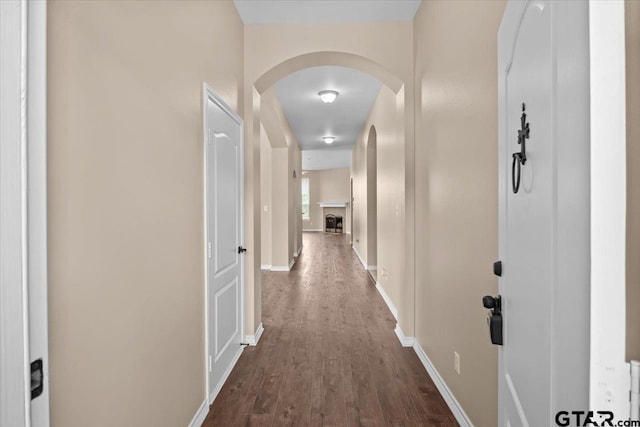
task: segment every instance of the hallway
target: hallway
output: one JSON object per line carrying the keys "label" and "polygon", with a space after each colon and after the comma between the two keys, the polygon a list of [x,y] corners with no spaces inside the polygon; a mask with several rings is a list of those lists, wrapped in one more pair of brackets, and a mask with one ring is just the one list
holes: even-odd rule
{"label": "hallway", "polygon": [[203,427],[246,425],[274,426],[291,425],[359,425],[378,426],[397,425],[456,426],[456,421],[412,349],[402,347],[394,333],[395,321],[371,280],[351,249],[348,235],[335,235],[320,233],[303,233],[304,247],[291,273],[263,272],[263,323],[265,329],[258,346],[246,348],[211,408]]}

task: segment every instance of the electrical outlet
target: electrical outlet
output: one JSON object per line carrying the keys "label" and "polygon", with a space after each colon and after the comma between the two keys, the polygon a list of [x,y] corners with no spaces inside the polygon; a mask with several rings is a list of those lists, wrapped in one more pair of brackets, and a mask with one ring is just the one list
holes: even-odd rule
{"label": "electrical outlet", "polygon": [[460,375],[460,355],[456,352],[454,350],[454,369],[457,374]]}
{"label": "electrical outlet", "polygon": [[268,205],[264,205],[263,210],[264,208],[264,212],[268,212]]}

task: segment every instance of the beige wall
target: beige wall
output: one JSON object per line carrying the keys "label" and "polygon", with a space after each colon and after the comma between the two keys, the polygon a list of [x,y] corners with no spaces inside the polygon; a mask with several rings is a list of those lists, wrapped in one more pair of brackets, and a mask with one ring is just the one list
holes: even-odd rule
{"label": "beige wall", "polygon": [[354,146],[351,156],[351,179],[353,179],[353,219],[352,242],[353,247],[362,258],[367,265],[368,263],[368,218],[367,209],[368,203],[367,198],[368,194],[367,187],[367,142],[368,128],[365,124]]}
{"label": "beige wall", "polygon": [[289,174],[289,151],[288,147],[272,148],[272,163],[271,167],[272,173],[272,243],[271,258],[273,267],[283,267],[288,266],[293,257],[293,252],[290,245],[290,222],[294,220],[290,216],[291,211],[290,207],[289,186],[290,175]]}
{"label": "beige wall", "polygon": [[[266,24],[245,26],[245,97],[246,151],[252,151],[252,157],[246,157],[245,168],[247,222],[252,224],[246,228],[247,241],[259,238],[259,195],[256,203],[254,188],[259,188],[259,128],[256,123],[261,112],[255,108],[262,94],[278,79],[297,69],[303,61],[305,67],[321,65],[337,65],[352,66],[364,72],[369,72],[395,89],[395,102],[407,113],[402,115],[402,125],[397,137],[405,148],[402,167],[403,179],[401,188],[408,188],[406,195],[407,209],[398,210],[398,215],[403,215],[402,228],[394,237],[403,247],[402,253],[410,254],[404,258],[403,279],[398,281],[402,285],[398,306],[400,314],[399,322],[407,335],[413,335],[414,309],[414,263],[413,250],[414,240],[413,175],[414,171],[413,140],[414,100],[413,91],[413,22],[409,21],[336,24]],[[252,265],[248,263],[245,276],[248,291],[255,295],[261,292],[258,257]],[[247,315],[247,324],[259,324],[256,305],[253,312]],[[311,54],[295,64],[287,61],[304,54]],[[264,79],[268,75],[268,84]]]}
{"label": "beige wall", "polygon": [[[262,205],[269,205],[269,213],[263,212],[263,217],[267,219],[261,223],[263,237],[269,239],[261,244],[263,248],[268,246],[267,253],[262,255],[262,265],[269,265],[280,268],[288,266],[301,247],[302,243],[301,235],[302,231],[301,218],[301,173],[300,168],[301,154],[296,141],[289,147],[272,147],[267,150],[268,159],[260,160],[262,164],[270,163],[266,168],[270,173],[270,189],[265,188],[267,183],[261,183],[264,191],[262,197]],[[293,173],[294,169],[296,171],[295,178]],[[268,193],[270,200],[266,199]]]}
{"label": "beige wall", "polygon": [[[318,202],[348,202],[350,197],[350,168],[339,168],[337,169],[319,170],[309,171],[305,172],[304,178],[309,178],[310,198],[310,220],[303,220],[303,229],[318,230],[324,229],[324,220],[323,209],[319,206]],[[350,234],[350,209],[341,208],[339,209],[324,209],[326,214],[332,213],[343,216],[343,231]]]}
{"label": "beige wall", "polygon": [[366,153],[367,175],[367,222],[368,226],[367,231],[367,264],[370,269],[377,266],[377,132],[375,126],[371,125],[368,130]]}
{"label": "beige wall", "polygon": [[[377,279],[397,309],[401,318],[404,307],[414,302],[405,299],[406,260],[403,236],[406,205],[405,200],[405,170],[404,166],[405,152],[404,140],[401,136],[403,130],[401,114],[398,110],[396,95],[384,85],[380,91],[367,120],[354,147],[352,155],[352,175],[354,182],[354,227],[353,244],[368,265],[377,265],[378,272]],[[368,151],[370,130],[372,126],[376,128],[376,153],[377,205],[376,209],[368,209],[372,195],[367,193],[372,189],[367,184],[373,165],[367,163],[371,161]],[[377,255],[369,253],[369,241],[374,233],[377,237]],[[377,221],[372,221],[371,210],[376,210]],[[377,222],[377,228],[375,232],[369,229]]]}
{"label": "beige wall", "polygon": [[202,82],[207,82],[235,109],[243,113],[243,33],[241,21],[232,2],[168,1],[160,2],[56,1],[48,5],[49,278],[51,383],[51,419],[53,427],[116,426],[186,426],[205,398],[204,323],[202,121]]}
{"label": "beige wall", "polygon": [[[486,323],[486,312],[481,303],[482,296],[497,293],[497,281],[490,268],[497,256],[497,58],[497,32],[505,5],[504,1],[423,1],[415,19],[416,142],[416,338],[474,424],[479,427],[497,426],[497,348],[490,343]],[[461,376],[454,372],[454,350],[461,355]]]}
{"label": "beige wall", "polygon": [[271,251],[272,245],[272,175],[272,149],[264,127],[261,127],[260,166],[261,204],[261,262],[262,266],[268,266],[272,265]]}
{"label": "beige wall", "polygon": [[[259,205],[261,220],[260,224],[261,234],[261,266],[287,267],[302,245],[301,192],[301,150],[273,89],[269,89],[260,99],[261,106],[260,125],[260,201]],[[268,211],[263,210],[266,204]],[[255,321],[261,321],[258,316]]]}
{"label": "beige wall", "polygon": [[301,238],[302,228],[301,190],[301,152],[296,139],[292,139],[292,142],[289,147],[289,162],[288,167],[289,189],[289,214],[291,219],[289,222],[289,246],[293,259],[300,249],[302,242]]}
{"label": "beige wall", "polygon": [[626,44],[626,74],[627,96],[626,106],[627,110],[627,225],[627,304],[626,310],[627,316],[627,359],[640,360],[640,302],[640,237],[640,2],[627,0],[625,4]]}

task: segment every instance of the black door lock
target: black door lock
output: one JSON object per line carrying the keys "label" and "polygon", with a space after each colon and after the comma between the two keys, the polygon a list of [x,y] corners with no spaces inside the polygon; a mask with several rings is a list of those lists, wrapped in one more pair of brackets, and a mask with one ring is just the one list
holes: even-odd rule
{"label": "black door lock", "polygon": [[43,361],[42,359],[38,359],[32,362],[30,367],[31,373],[31,400],[32,400],[38,397],[42,394],[44,386]]}
{"label": "black door lock", "polygon": [[242,247],[243,246],[239,246],[238,249],[238,254],[243,254],[241,253],[247,252],[247,249]]}
{"label": "black door lock", "polygon": [[500,277],[501,275],[502,277],[502,262],[500,261],[496,261],[498,262],[494,262],[493,267],[493,274]]}
{"label": "black door lock", "polygon": [[487,319],[490,332],[490,337],[492,344],[499,345],[503,345],[503,323],[501,311],[501,295],[496,297],[488,296],[484,296],[482,300],[485,308],[491,310]]}

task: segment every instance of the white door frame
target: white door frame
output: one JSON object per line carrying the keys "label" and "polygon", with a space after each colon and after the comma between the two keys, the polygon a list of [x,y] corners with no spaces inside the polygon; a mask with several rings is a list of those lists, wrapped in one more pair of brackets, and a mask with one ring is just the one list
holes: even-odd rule
{"label": "white door frame", "polygon": [[28,267],[30,354],[31,362],[42,357],[44,374],[43,393],[31,403],[31,422],[34,427],[48,427],[50,423],[48,316],[48,259],[47,160],[47,40],[46,36],[47,22],[47,4],[45,0],[27,1],[28,28],[27,35],[27,112],[28,154],[27,158],[28,170],[28,229]]}
{"label": "white door frame", "polygon": [[25,4],[17,1],[0,3],[0,207],[0,304],[0,404],[0,425],[30,426],[30,379],[27,368],[29,361],[27,278],[26,187],[25,183],[27,138],[24,92],[26,88],[26,66],[25,51],[26,25]]}
{"label": "white door frame", "polygon": [[607,1],[589,0],[591,152],[591,344],[590,405],[593,410],[612,410],[618,420],[630,416],[629,392],[630,388],[630,366],[625,362],[626,332],[626,185],[626,146],[625,13],[623,1]]}
{"label": "white door frame", "polygon": [[[210,321],[209,317],[208,266],[208,218],[207,193],[208,185],[207,181],[208,173],[208,168],[206,152],[208,143],[208,135],[207,102],[209,98],[222,109],[240,125],[239,159],[240,167],[240,180],[239,184],[240,210],[239,214],[240,240],[244,247],[244,129],[243,120],[207,83],[203,83],[202,101],[203,115],[203,131],[202,135],[203,145],[203,174],[204,226],[203,257],[204,261],[205,313],[205,347],[204,358],[205,364],[206,392],[205,400],[211,405],[217,394],[216,389],[216,384],[209,384],[209,337]],[[242,343],[244,335],[245,306],[244,273],[244,256],[240,254],[240,273],[239,277],[240,285],[240,325],[239,332]],[[221,380],[220,385],[224,383],[229,372]]]}
{"label": "white door frame", "polygon": [[[0,280],[2,284],[0,303],[0,377],[0,425],[45,427],[49,425],[47,263],[46,75],[46,1],[13,0],[0,2],[0,89],[2,93],[0,113],[0,202],[2,209],[0,216]],[[34,352],[36,358],[42,357],[44,364],[44,385],[42,395],[37,398],[38,409],[36,416],[32,417],[32,403],[30,395],[30,364]]]}

